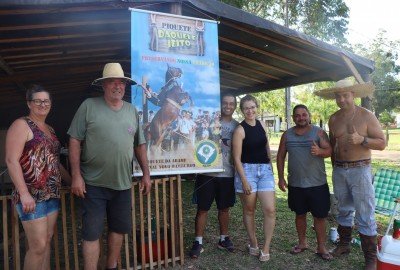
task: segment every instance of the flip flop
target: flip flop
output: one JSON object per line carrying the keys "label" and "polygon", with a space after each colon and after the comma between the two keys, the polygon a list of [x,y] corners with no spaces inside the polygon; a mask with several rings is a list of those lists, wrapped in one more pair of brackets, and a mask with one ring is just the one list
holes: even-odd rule
{"label": "flip flop", "polygon": [[304,252],[306,250],[308,250],[308,247],[301,248],[297,245],[296,245],[291,249],[290,253],[294,255],[297,254]]}
{"label": "flip flop", "polygon": [[329,253],[323,253],[315,252],[315,254],[319,257],[324,260],[329,261],[333,260],[333,256],[328,252]]}

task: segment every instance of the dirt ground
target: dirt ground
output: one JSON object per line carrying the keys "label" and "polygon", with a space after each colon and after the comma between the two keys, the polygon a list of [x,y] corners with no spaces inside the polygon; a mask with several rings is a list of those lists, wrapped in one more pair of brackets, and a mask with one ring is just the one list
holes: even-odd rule
{"label": "dirt ground", "polygon": [[384,150],[382,151],[372,150],[372,159],[379,159],[392,161],[396,162],[400,162],[400,151],[396,151]]}

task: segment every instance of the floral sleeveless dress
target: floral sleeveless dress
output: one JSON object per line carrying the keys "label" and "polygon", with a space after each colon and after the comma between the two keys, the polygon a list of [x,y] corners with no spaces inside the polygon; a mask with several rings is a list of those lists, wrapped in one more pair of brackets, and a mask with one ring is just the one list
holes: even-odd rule
{"label": "floral sleeveless dress", "polygon": [[[59,156],[61,145],[53,129],[49,127],[51,133],[50,137],[40,130],[36,123],[27,117],[22,118],[26,121],[33,133],[33,138],[29,141],[26,142],[21,156],[19,161],[21,166],[25,182],[30,193],[36,202],[46,201],[52,198],[59,198],[60,196],[61,178]],[[14,188],[12,193],[13,201],[15,204],[20,202],[20,196],[17,190]]]}

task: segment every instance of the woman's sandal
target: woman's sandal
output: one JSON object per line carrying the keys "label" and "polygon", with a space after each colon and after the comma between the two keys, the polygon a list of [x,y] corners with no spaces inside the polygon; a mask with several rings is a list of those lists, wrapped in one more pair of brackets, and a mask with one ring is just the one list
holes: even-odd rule
{"label": "woman's sandal", "polygon": [[259,261],[263,262],[271,260],[270,259],[270,254],[268,253],[266,254],[262,252],[264,251],[260,250]]}
{"label": "woman's sandal", "polygon": [[255,247],[255,248],[250,246],[250,244],[248,244],[247,248],[249,252],[250,255],[255,256],[259,256],[260,252],[260,251],[259,247]]}

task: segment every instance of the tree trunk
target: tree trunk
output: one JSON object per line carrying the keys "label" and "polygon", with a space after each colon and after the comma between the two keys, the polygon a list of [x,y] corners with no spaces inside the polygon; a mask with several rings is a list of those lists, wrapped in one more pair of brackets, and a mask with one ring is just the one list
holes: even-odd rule
{"label": "tree trunk", "polygon": [[386,127],[386,146],[388,146],[389,138],[388,124]]}

